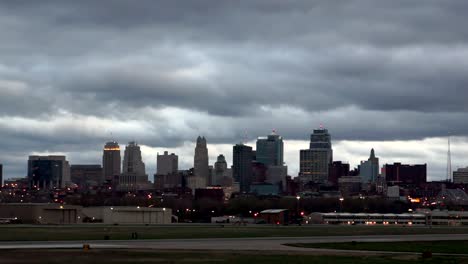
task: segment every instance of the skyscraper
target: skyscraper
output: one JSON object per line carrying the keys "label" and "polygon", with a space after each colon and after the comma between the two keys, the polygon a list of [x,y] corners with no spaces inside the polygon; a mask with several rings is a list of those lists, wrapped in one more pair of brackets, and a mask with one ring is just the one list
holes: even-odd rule
{"label": "skyscraper", "polygon": [[311,182],[320,183],[326,183],[328,179],[328,173],[329,165],[332,163],[333,157],[331,139],[331,137],[327,129],[322,128],[318,129],[315,129],[310,137],[310,145],[309,149],[304,150],[300,150],[300,178],[303,183]]}
{"label": "skyscraper", "polygon": [[371,183],[375,182],[379,174],[379,160],[375,155],[374,149],[372,149],[370,155],[369,159],[366,161],[361,162],[360,167],[360,172],[359,176],[360,176],[363,183],[367,183],[371,182]]}
{"label": "skyscraper", "polygon": [[262,163],[267,166],[283,166],[283,139],[281,136],[277,135],[275,131],[271,132],[273,133],[264,138],[258,138],[256,145],[256,161]]}
{"label": "skyscraper", "polygon": [[212,185],[230,186],[232,185],[232,181],[231,170],[227,165],[224,155],[220,154],[217,158],[217,160],[214,165],[214,169],[212,181]]}
{"label": "skyscraper", "polygon": [[0,164],[0,188],[3,184],[3,166],[4,165]]}
{"label": "skyscraper", "polygon": [[143,163],[142,158],[140,147],[136,142],[130,142],[126,147],[124,154],[123,167],[123,171],[119,178],[118,189],[122,191],[134,191],[144,189],[149,187],[148,182],[148,177],[146,173],[144,161]]}
{"label": "skyscraper", "polygon": [[206,185],[210,184],[209,164],[208,159],[208,154],[207,143],[205,137],[201,137],[199,136],[196,143],[194,159],[194,177],[196,177],[196,183],[194,187],[199,188],[206,187]]}
{"label": "skyscraper", "polygon": [[108,181],[113,180],[114,177],[120,175],[121,171],[121,158],[120,147],[118,143],[114,141],[110,141],[112,142],[107,142],[105,146],[104,145],[103,155],[103,159],[102,163],[103,169],[103,181]]}
{"label": "skyscraper", "polygon": [[250,186],[252,182],[252,147],[242,144],[238,144],[233,147],[233,163],[232,172],[234,180],[239,183],[240,188],[240,192],[250,192]]}
{"label": "skyscraper", "polygon": [[167,151],[166,152],[165,150],[164,155],[159,155],[159,152],[157,155],[157,170],[156,174],[159,175],[167,175],[171,174],[174,175],[178,173],[178,156],[173,153],[169,155]]}
{"label": "skyscraper", "polygon": [[70,166],[65,156],[59,156],[51,155],[49,156],[29,156],[28,165],[28,178],[29,186],[32,187],[36,186],[38,188],[45,189],[64,188],[71,181],[70,176]]}

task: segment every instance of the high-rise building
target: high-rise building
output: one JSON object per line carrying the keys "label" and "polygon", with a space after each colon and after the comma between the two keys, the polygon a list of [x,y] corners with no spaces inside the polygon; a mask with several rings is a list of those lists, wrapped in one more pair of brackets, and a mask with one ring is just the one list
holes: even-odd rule
{"label": "high-rise building", "polygon": [[217,161],[215,162],[213,170],[212,185],[216,186],[217,185],[224,186],[224,185],[226,181],[225,177],[230,177],[230,169],[228,169],[227,163],[224,156],[222,154],[217,157]]}
{"label": "high-rise building", "polygon": [[81,189],[86,189],[90,187],[94,187],[102,185],[103,181],[103,171],[101,165],[71,165],[71,181],[79,186],[77,187]]}
{"label": "high-rise building", "polygon": [[233,147],[233,163],[232,172],[234,180],[239,183],[240,188],[240,192],[250,192],[250,186],[252,182],[252,147],[242,144],[238,144]]}
{"label": "high-rise building", "polygon": [[205,137],[201,137],[199,136],[196,143],[194,159],[194,175],[197,179],[194,181],[196,186],[191,187],[199,188],[203,188],[210,184],[209,162],[208,157],[207,141],[206,141]]}
{"label": "high-rise building", "polygon": [[349,174],[350,170],[350,166],[348,163],[344,163],[341,161],[334,161],[329,167],[329,174],[328,181],[333,184],[333,185],[338,186],[338,179],[344,176],[350,176]]}
{"label": "high-rise building", "polygon": [[103,180],[108,181],[110,181],[114,179],[114,177],[120,175],[121,171],[121,156],[120,147],[118,143],[114,141],[110,141],[112,142],[107,142],[105,146],[104,145],[103,156],[102,166],[103,168]]}
{"label": "high-rise building", "polygon": [[283,166],[283,139],[281,136],[277,135],[275,131],[271,132],[273,133],[264,138],[258,138],[256,144],[256,161],[262,163],[267,166]]}
{"label": "high-rise building", "polygon": [[375,155],[374,149],[372,149],[370,155],[369,159],[366,161],[361,162],[360,167],[360,172],[359,176],[360,176],[363,183],[374,183],[379,175],[379,160]]}
{"label": "high-rise building", "polygon": [[453,183],[458,184],[468,184],[468,167],[464,168],[460,168],[453,172]]}
{"label": "high-rise building", "polygon": [[169,155],[167,151],[166,152],[165,150],[164,155],[159,155],[159,152],[157,155],[157,170],[156,174],[159,175],[174,175],[178,173],[178,156],[173,153]]}
{"label": "high-rise building", "polygon": [[149,188],[148,181],[148,177],[146,173],[145,166],[144,161],[143,163],[140,147],[136,142],[130,142],[126,147],[124,154],[123,167],[123,172],[119,177],[118,186],[118,190],[123,191],[133,191],[145,189]]}
{"label": "high-rise building", "polygon": [[3,184],[3,166],[4,165],[0,164],[0,188]]}
{"label": "high-rise building", "polygon": [[313,131],[313,133],[310,138],[310,145],[309,149],[300,150],[300,178],[301,182],[306,183],[310,182],[321,183],[326,183],[328,179],[328,175],[329,165],[332,163],[333,157],[331,139],[331,137],[327,129],[321,128]]}
{"label": "high-rise building", "polygon": [[410,165],[398,163],[392,164],[385,164],[382,170],[382,176],[386,181],[388,183],[399,185],[409,185],[420,186],[427,182],[427,164]]}
{"label": "high-rise building", "polygon": [[70,175],[70,166],[65,156],[49,155],[51,156],[29,156],[28,165],[28,178],[29,186],[33,188],[50,189],[59,188],[63,188],[71,182]]}

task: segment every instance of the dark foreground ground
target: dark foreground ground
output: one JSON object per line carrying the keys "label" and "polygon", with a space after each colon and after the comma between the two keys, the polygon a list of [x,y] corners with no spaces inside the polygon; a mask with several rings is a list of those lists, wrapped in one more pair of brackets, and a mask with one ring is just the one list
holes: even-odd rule
{"label": "dark foreground ground", "polygon": [[435,234],[468,234],[468,227],[421,227],[413,226],[409,227],[399,226],[332,226],[328,225],[316,226],[268,226],[254,225],[250,226],[214,225],[181,225],[177,224],[161,226],[129,226],[95,225],[92,224],[88,225],[35,226],[29,225],[8,225],[0,226],[0,241],[48,241],[71,240],[102,240],[106,239],[115,240],[125,240],[134,238],[132,234],[137,233],[137,239],[180,239],[203,238],[239,238],[262,237],[300,237],[325,236],[381,235]]}
{"label": "dark foreground ground", "polygon": [[287,244],[290,246],[309,248],[336,249],[343,250],[353,250],[376,251],[406,252],[429,252],[436,253],[459,254],[468,254],[468,241],[422,241],[400,242],[356,242],[336,243],[307,243]]}
{"label": "dark foreground ground", "polygon": [[122,264],[131,263],[192,263],[253,263],[257,264],[294,263],[312,263],[316,264],[327,263],[365,263],[374,264],[397,263],[435,263],[439,264],[450,263],[468,263],[468,258],[456,257],[435,257],[428,259],[422,259],[420,255],[401,254],[387,255],[359,256],[353,256],[351,253],[349,256],[335,255],[320,255],[304,253],[273,252],[269,253],[250,251],[226,252],[214,251],[166,251],[162,252],[158,251],[136,250],[98,250],[92,249],[88,251],[78,250],[0,250],[0,263],[65,263],[69,264],[78,263],[101,263],[99,264],[116,263]]}

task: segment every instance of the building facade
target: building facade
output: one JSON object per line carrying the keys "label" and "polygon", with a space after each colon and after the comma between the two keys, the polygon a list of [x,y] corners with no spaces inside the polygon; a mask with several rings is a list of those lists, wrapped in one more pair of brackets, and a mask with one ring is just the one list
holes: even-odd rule
{"label": "building facade", "polygon": [[71,165],[71,181],[79,186],[77,187],[81,189],[86,189],[90,187],[94,187],[102,185],[104,181],[104,177],[103,170],[101,165]]}
{"label": "building facade", "polygon": [[202,188],[207,186],[211,184],[210,181],[209,164],[208,155],[207,142],[205,138],[199,136],[196,143],[194,159],[194,176],[198,178],[194,181],[197,186],[193,186],[197,188]]}
{"label": "building facade", "polygon": [[217,186],[215,185],[224,186],[231,186],[232,184],[232,174],[231,170],[228,166],[224,155],[220,154],[217,158],[217,160],[214,165],[212,177],[212,185]]}
{"label": "building facade", "polygon": [[375,152],[372,148],[371,153],[369,159],[366,161],[361,162],[360,167],[360,172],[359,176],[360,176],[363,183],[374,183],[379,175],[379,159],[375,156]]}
{"label": "building facade", "polygon": [[427,182],[427,165],[425,164],[412,165],[397,163],[392,164],[385,164],[382,170],[382,175],[385,179],[388,184],[393,185],[409,185],[420,186]]}
{"label": "building facade", "polygon": [[269,135],[265,138],[258,138],[256,144],[256,158],[255,156],[256,161],[262,163],[267,166],[282,166],[284,162],[283,159],[283,138],[275,133],[273,130],[273,133]]}
{"label": "building facade", "polygon": [[460,168],[453,172],[453,182],[456,184],[468,184],[468,167],[464,168]]}
{"label": "building facade", "polygon": [[123,191],[133,191],[145,189],[149,189],[148,182],[148,177],[145,169],[145,165],[142,159],[140,147],[136,142],[130,142],[126,147],[124,154],[123,166],[123,170],[122,174],[118,177],[118,190]]}
{"label": "building facade", "polygon": [[341,161],[334,161],[329,167],[329,172],[328,181],[335,186],[337,186],[339,178],[343,177],[344,176],[349,176],[350,169],[350,165],[348,163],[344,163]]}
{"label": "building facade", "polygon": [[65,156],[52,155],[48,156],[29,156],[28,165],[28,180],[30,188],[50,189],[59,188],[63,188],[71,182],[70,171],[70,166]]}
{"label": "building facade", "polygon": [[157,169],[156,174],[159,175],[172,175],[177,174],[178,170],[178,156],[171,152],[170,156],[166,150],[163,155],[159,155],[159,152],[157,155]]}
{"label": "building facade", "polygon": [[0,164],[0,188],[3,184],[3,166],[4,165]]}
{"label": "building facade", "polygon": [[232,172],[234,180],[239,183],[239,188],[241,193],[246,193],[250,191],[250,186],[252,182],[252,147],[242,144],[238,144],[233,147],[233,163]]}
{"label": "building facade", "polygon": [[113,180],[115,176],[117,176],[121,174],[121,156],[120,147],[118,143],[114,141],[110,142],[107,142],[104,147],[103,152],[103,158],[102,162],[103,172],[103,179],[106,181],[111,181]]}
{"label": "building facade", "polygon": [[310,182],[321,183],[326,183],[328,180],[328,175],[329,165],[332,163],[333,157],[331,139],[331,137],[327,129],[320,128],[313,131],[313,133],[310,138],[310,144],[309,149],[300,150],[300,178],[301,182],[306,183]]}

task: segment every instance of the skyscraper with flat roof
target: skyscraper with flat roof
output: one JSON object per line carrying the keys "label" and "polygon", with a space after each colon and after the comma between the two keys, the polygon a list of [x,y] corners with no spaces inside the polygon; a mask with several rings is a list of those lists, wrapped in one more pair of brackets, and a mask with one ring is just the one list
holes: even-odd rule
{"label": "skyscraper with flat roof", "polygon": [[103,159],[102,163],[103,171],[103,180],[105,181],[109,181],[113,180],[114,177],[120,175],[121,171],[121,156],[120,147],[118,143],[114,141],[110,141],[112,142],[107,142],[104,147],[103,154]]}
{"label": "skyscraper with flat roof", "polygon": [[283,166],[283,138],[277,134],[274,130],[272,133],[265,138],[258,138],[256,144],[256,161],[262,163],[266,166]]}
{"label": "skyscraper with flat roof", "polygon": [[169,156],[168,151],[165,151],[163,155],[159,155],[159,152],[157,155],[157,170],[156,174],[159,175],[167,175],[171,174],[173,175],[177,174],[178,170],[178,156],[173,153],[172,152]]}
{"label": "skyscraper with flat roof", "polygon": [[331,137],[327,129],[322,128],[318,129],[315,129],[310,137],[310,144],[309,149],[300,150],[300,178],[303,183],[311,182],[320,183],[326,183],[328,179],[328,174],[329,166],[332,162],[333,158],[332,146],[331,141]]}
{"label": "skyscraper with flat roof", "polygon": [[67,184],[71,182],[70,173],[70,166],[65,156],[57,155],[50,155],[48,156],[29,156],[28,165],[28,178],[29,186],[33,188],[48,189],[60,188],[64,188]]}
{"label": "skyscraper with flat roof", "polygon": [[240,192],[250,192],[250,186],[252,183],[252,176],[253,172],[252,167],[252,147],[242,144],[238,144],[233,147],[233,163],[232,172],[234,180],[239,183],[240,188]]}

